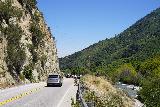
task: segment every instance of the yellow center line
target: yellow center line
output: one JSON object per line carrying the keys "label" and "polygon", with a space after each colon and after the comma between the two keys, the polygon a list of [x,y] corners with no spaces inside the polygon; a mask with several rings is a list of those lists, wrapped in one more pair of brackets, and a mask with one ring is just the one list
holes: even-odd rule
{"label": "yellow center line", "polygon": [[8,99],[1,102],[0,101],[0,106],[4,105],[8,103],[19,99],[26,96],[32,94],[30,93],[36,92],[42,88],[45,88],[43,87],[39,88],[41,87],[37,88],[35,88],[26,92],[22,93],[18,95]]}

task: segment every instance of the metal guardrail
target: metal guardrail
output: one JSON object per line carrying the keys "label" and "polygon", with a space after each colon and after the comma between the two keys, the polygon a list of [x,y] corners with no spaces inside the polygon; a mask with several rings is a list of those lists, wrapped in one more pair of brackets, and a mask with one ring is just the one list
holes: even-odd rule
{"label": "metal guardrail", "polygon": [[83,98],[82,91],[82,87],[80,83],[79,82],[78,87],[77,94],[76,95],[77,99],[80,103],[82,107],[88,107],[88,106],[84,99]]}

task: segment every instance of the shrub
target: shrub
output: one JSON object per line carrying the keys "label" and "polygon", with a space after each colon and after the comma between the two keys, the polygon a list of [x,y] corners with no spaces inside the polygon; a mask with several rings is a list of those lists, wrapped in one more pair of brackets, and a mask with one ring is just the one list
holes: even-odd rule
{"label": "shrub", "polygon": [[139,93],[139,99],[148,107],[160,107],[160,56],[158,55],[156,56],[154,56],[154,57],[147,60],[141,64],[140,68],[140,72],[143,74],[144,78],[141,83],[142,88]]}
{"label": "shrub", "polygon": [[38,53],[34,50],[33,50],[32,54],[33,60],[32,58],[33,63],[36,63],[38,60]]}
{"label": "shrub", "polygon": [[31,7],[29,8],[36,8],[37,1],[35,0],[25,0],[26,4],[27,4]]}
{"label": "shrub", "polygon": [[4,20],[5,20],[8,25],[9,23],[9,19],[12,17],[18,17],[16,18],[20,19],[22,15],[22,12],[19,8],[12,6],[12,2],[14,1],[10,0],[7,0],[4,2],[0,1],[0,22],[2,22],[4,18]]}
{"label": "shrub", "polygon": [[8,42],[6,43],[8,43],[7,46],[7,56],[6,60],[9,70],[9,71],[13,71],[13,70],[17,72],[19,75],[20,73],[20,71],[24,63],[26,56],[25,52],[21,46],[20,45],[20,40],[23,33],[21,29],[18,25],[9,25],[6,29],[5,27],[4,33],[7,37]]}
{"label": "shrub", "polygon": [[31,8],[35,8],[35,7],[37,3],[37,1],[35,0],[18,0],[19,3],[23,6],[25,4]]}
{"label": "shrub", "polygon": [[33,59],[33,63],[36,63],[37,62],[39,58],[38,57],[38,52],[37,54],[36,49],[38,49],[38,47],[43,41],[42,40],[44,36],[43,32],[41,30],[39,25],[35,23],[37,22],[34,20],[32,20],[32,22],[30,26],[30,31],[32,34],[32,44],[34,45],[29,46],[30,48],[30,52],[32,53]]}
{"label": "shrub", "polygon": [[20,73],[19,77],[23,82],[25,79],[25,77],[23,73]]}
{"label": "shrub", "polygon": [[33,59],[32,57],[32,62],[35,63],[37,62],[39,58],[38,59],[38,54],[35,50],[35,48],[32,44],[28,44],[27,46],[32,55]]}
{"label": "shrub", "polygon": [[73,97],[72,99],[71,97],[71,106],[74,107],[81,107],[79,102],[78,101],[74,101]]}
{"label": "shrub", "polygon": [[33,70],[33,66],[31,65],[27,65],[29,66],[25,66],[23,71],[23,75],[24,75],[26,79],[30,80],[32,82],[34,80],[32,70]]}
{"label": "shrub", "polygon": [[41,67],[44,69],[45,64],[47,60],[47,56],[46,55],[42,55],[40,59],[41,63]]}
{"label": "shrub", "polygon": [[154,76],[155,74],[158,75],[159,74],[157,71],[157,73],[153,73],[156,72],[156,68],[157,70],[159,66],[160,68],[160,55],[158,55],[152,58],[147,59],[146,61],[141,64],[139,70],[144,76],[144,77],[151,76],[151,75]]}
{"label": "shrub", "polygon": [[125,64],[120,67],[116,70],[116,74],[115,75],[116,77],[114,78],[118,78],[116,79],[125,83],[134,84],[136,84],[138,79],[137,76],[138,78],[137,73],[137,71],[136,73],[134,66],[133,68],[132,64],[128,63],[130,64]]}
{"label": "shrub", "polygon": [[105,102],[103,102],[100,98],[95,95],[94,91],[87,91],[89,90],[85,91],[84,96],[85,102],[89,102],[96,106],[97,107],[106,107]]}
{"label": "shrub", "polygon": [[156,77],[152,78],[148,78],[143,80],[142,84],[142,88],[139,93],[141,99],[147,107],[160,107],[160,76],[159,78],[155,78]]}
{"label": "shrub", "polygon": [[40,13],[37,11],[35,11],[33,17],[34,21],[38,23],[40,20]]}
{"label": "shrub", "polygon": [[34,22],[32,23],[31,23],[30,27],[30,31],[32,34],[32,42],[34,47],[37,48],[38,48],[38,47],[42,40],[44,36],[44,35],[39,26],[40,25],[38,25]]}

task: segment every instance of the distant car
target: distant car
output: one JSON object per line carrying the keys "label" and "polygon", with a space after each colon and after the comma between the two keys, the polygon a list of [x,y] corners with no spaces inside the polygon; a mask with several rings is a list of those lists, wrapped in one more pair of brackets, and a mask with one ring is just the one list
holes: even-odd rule
{"label": "distant car", "polygon": [[79,76],[78,74],[77,79],[80,79],[80,75]]}
{"label": "distant car", "polygon": [[71,76],[71,74],[67,74],[66,77],[66,78],[70,78]]}
{"label": "distant car", "polygon": [[63,83],[63,77],[62,76],[58,74],[53,74],[55,75],[49,75],[48,78],[47,82],[47,86],[60,86],[61,87]]}

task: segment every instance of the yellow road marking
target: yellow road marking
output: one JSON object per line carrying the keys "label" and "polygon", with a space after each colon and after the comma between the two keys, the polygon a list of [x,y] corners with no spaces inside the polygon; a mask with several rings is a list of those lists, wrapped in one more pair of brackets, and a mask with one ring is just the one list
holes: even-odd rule
{"label": "yellow road marking", "polygon": [[11,98],[8,99],[1,102],[0,101],[0,106],[4,105],[8,103],[19,99],[28,95],[41,89],[40,87],[38,88],[36,88],[28,91],[20,94]]}

